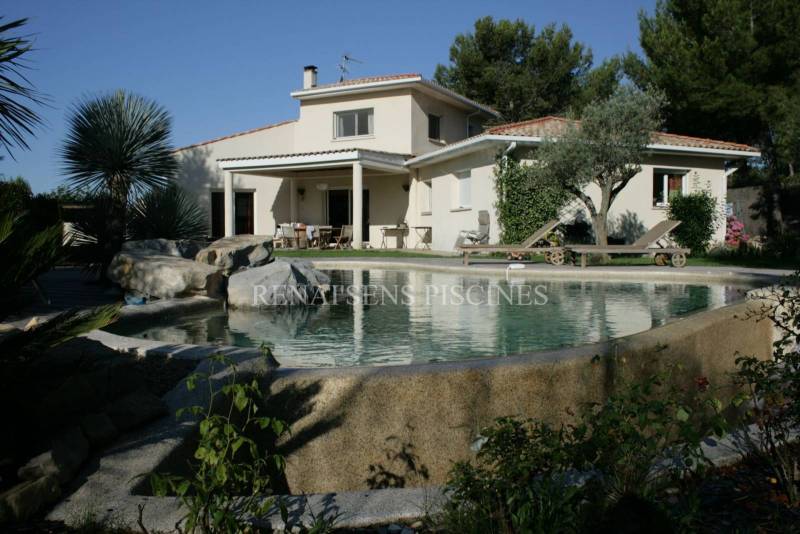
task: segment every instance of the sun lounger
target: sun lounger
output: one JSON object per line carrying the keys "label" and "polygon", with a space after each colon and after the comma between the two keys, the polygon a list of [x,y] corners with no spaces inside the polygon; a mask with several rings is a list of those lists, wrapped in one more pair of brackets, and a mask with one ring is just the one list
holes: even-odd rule
{"label": "sun lounger", "polygon": [[563,248],[549,245],[536,247],[535,245],[544,240],[558,225],[560,221],[557,219],[553,219],[544,224],[520,244],[496,245],[483,244],[469,245],[461,245],[457,248],[462,252],[464,265],[469,265],[469,259],[471,254],[476,253],[505,253],[511,255],[534,254],[545,254],[547,261],[558,265],[563,264],[564,260],[564,252]]}
{"label": "sun lounger", "polygon": [[671,263],[673,267],[684,267],[686,263],[686,257],[691,249],[671,246],[665,242],[667,235],[679,225],[682,221],[666,220],[657,224],[633,243],[629,245],[609,245],[605,246],[593,245],[564,245],[568,253],[581,255],[581,267],[586,267],[588,254],[629,254],[640,255],[647,254],[654,258],[656,264],[662,266]]}
{"label": "sun lounger", "polygon": [[463,245],[465,240],[469,240],[472,245],[483,245],[488,244],[490,225],[490,215],[488,211],[484,210],[480,210],[478,213],[478,231],[470,231],[462,230],[459,235],[456,247],[459,247]]}

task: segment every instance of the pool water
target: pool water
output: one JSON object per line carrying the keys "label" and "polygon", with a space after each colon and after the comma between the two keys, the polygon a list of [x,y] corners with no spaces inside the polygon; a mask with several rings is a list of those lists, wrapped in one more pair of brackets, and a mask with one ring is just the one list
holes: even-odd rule
{"label": "pool water", "polygon": [[339,292],[336,302],[318,306],[264,308],[260,310],[232,310],[170,318],[155,326],[113,325],[107,329],[118,334],[172,343],[213,344],[258,347],[263,343],[271,347],[282,367],[325,367],[402,364],[498,356],[598,342],[643,331],[696,311],[720,307],[741,299],[752,286],[715,283],[620,282],[529,280],[510,271],[507,278],[420,271],[356,269],[326,271]]}

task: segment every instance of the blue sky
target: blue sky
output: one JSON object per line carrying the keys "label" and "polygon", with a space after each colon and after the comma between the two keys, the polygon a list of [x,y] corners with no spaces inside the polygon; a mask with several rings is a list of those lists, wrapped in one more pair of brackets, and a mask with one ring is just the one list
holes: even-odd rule
{"label": "blue sky", "polygon": [[431,77],[437,63],[446,62],[454,35],[471,30],[475,18],[486,15],[502,18],[522,18],[539,28],[550,22],[569,24],[576,38],[592,48],[596,60],[629,50],[639,51],[637,13],[642,8],[652,12],[656,0],[615,0],[605,3],[591,0],[462,1],[351,1],[305,2],[96,0],[90,1],[29,0],[6,3],[2,13],[7,20],[30,17],[27,31],[34,34],[37,49],[31,56],[33,70],[26,73],[36,87],[51,97],[50,107],[41,111],[47,123],[30,142],[31,151],[14,150],[16,161],[6,156],[0,163],[0,174],[26,177],[36,192],[52,189],[63,181],[57,151],[65,135],[65,119],[71,104],[81,96],[123,88],[157,100],[173,114],[173,144],[181,146],[297,116],[297,106],[288,93],[301,85],[303,64],[319,65],[320,84],[336,80],[339,57],[345,50],[365,63],[353,65],[351,77],[414,71]]}

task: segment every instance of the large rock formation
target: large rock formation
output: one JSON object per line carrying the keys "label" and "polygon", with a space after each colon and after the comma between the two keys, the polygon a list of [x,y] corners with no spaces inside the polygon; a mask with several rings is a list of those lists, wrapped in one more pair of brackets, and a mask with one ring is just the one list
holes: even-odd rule
{"label": "large rock formation", "polygon": [[231,276],[228,283],[228,305],[233,308],[258,308],[264,306],[312,304],[322,303],[329,289],[330,278],[322,272],[313,269],[309,263],[279,259],[265,266],[247,269]]}
{"label": "large rock formation", "polygon": [[127,252],[120,252],[113,259],[107,271],[109,279],[118,284],[125,290],[160,298],[171,298],[178,296],[198,294],[212,296],[219,296],[223,290],[223,275],[218,268],[175,256],[142,254]]}
{"label": "large rock formation", "polygon": [[237,235],[217,240],[198,252],[194,259],[198,262],[224,269],[228,274],[245,267],[256,267],[264,265],[271,261],[273,248],[272,237],[261,235]]}
{"label": "large rock formation", "polygon": [[155,255],[179,257],[187,259],[194,259],[197,254],[203,247],[206,243],[190,240],[172,240],[158,239],[137,240],[124,242],[122,246],[122,252],[127,252],[139,255]]}

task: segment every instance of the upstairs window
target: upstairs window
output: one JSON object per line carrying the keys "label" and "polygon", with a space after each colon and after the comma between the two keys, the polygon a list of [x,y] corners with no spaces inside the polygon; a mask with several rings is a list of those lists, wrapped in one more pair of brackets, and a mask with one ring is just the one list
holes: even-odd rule
{"label": "upstairs window", "polygon": [[673,197],[684,193],[686,185],[685,180],[686,173],[682,171],[655,169],[653,176],[653,206],[658,207],[667,207],[670,201]]}
{"label": "upstairs window", "polygon": [[434,140],[441,140],[441,117],[436,115],[428,114],[428,138]]}
{"label": "upstairs window", "polygon": [[347,111],[335,113],[335,137],[339,138],[361,136],[373,135],[374,131],[374,112],[373,108]]}

